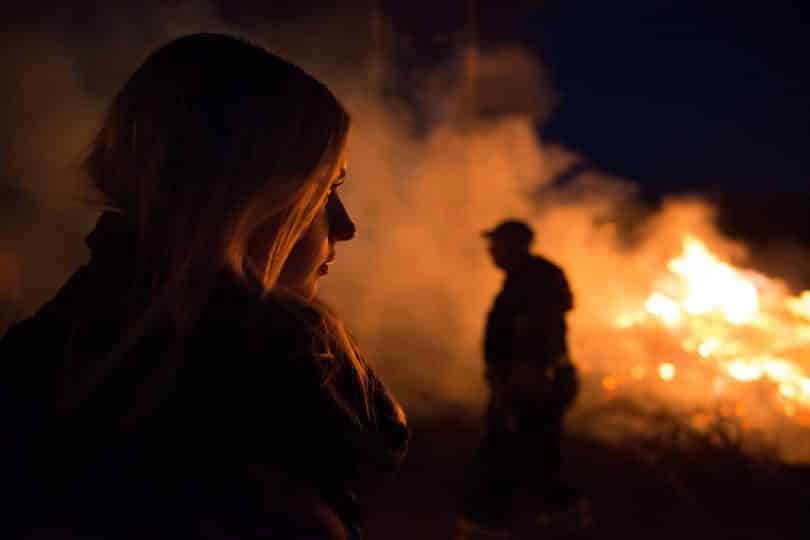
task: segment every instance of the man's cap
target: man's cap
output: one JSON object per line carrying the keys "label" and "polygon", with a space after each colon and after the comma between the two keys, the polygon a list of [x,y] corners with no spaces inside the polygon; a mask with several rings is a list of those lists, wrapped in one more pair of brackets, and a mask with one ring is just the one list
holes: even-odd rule
{"label": "man's cap", "polygon": [[482,236],[494,241],[503,240],[510,240],[525,243],[531,243],[534,237],[534,231],[524,222],[519,220],[511,219],[503,221],[492,229],[483,232]]}

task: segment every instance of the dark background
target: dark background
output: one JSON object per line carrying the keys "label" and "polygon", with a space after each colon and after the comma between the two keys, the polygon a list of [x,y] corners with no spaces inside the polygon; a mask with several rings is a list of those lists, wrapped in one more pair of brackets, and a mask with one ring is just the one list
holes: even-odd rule
{"label": "dark background", "polygon": [[752,246],[753,264],[766,273],[787,277],[796,289],[810,287],[810,270],[802,254],[810,242],[807,181],[810,176],[810,77],[805,56],[810,49],[809,8],[799,2],[736,3],[687,0],[623,0],[608,2],[596,0],[550,0],[543,2],[386,2],[386,7],[408,43],[398,58],[404,72],[426,62],[436,62],[448,35],[462,36],[473,4],[479,45],[484,49],[517,42],[537,54],[549,71],[561,99],[551,118],[538,127],[544,140],[558,142],[584,156],[582,167],[594,167],[638,184],[641,198],[653,208],[666,196],[695,194],[709,199],[718,208],[718,226]]}
{"label": "dark background", "polygon": [[554,79],[563,97],[558,112],[542,133],[582,152],[601,167],[638,182],[645,196],[652,200],[669,193],[701,193],[711,198],[719,209],[718,224],[729,233],[743,239],[760,255],[754,262],[769,273],[786,275],[798,289],[808,287],[808,270],[794,246],[810,245],[810,219],[808,215],[808,190],[810,134],[810,79],[805,58],[810,46],[807,9],[798,2],[753,3],[650,1],[616,2],[551,2],[532,19],[547,30],[527,38],[553,67]]}
{"label": "dark background", "polygon": [[527,38],[554,68],[555,80],[565,98],[553,122],[544,130],[609,169],[639,182],[650,192],[711,189],[738,193],[786,191],[804,191],[808,173],[807,147],[810,140],[810,82],[805,61],[810,42],[805,11],[788,2],[751,3],[687,2],[652,1],[594,2],[552,2],[534,20],[548,30]]}
{"label": "dark background", "polygon": [[804,192],[808,171],[807,147],[810,142],[810,83],[805,56],[810,47],[808,9],[799,2],[738,3],[732,8],[727,2],[644,0],[550,0],[533,2],[457,1],[441,2],[382,2],[399,30],[399,66],[406,70],[420,64],[440,61],[445,43],[461,36],[470,15],[470,4],[475,4],[479,43],[484,48],[518,42],[537,54],[550,69],[562,99],[552,121],[542,127],[542,133],[584,154],[601,168],[640,183],[646,193],[655,194],[689,191],[732,191],[737,193]]}

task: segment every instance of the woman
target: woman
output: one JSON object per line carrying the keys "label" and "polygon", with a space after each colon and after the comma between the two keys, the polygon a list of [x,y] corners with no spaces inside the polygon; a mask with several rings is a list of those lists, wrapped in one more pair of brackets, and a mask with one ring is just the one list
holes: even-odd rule
{"label": "woman", "polygon": [[341,322],[314,298],[319,281],[335,258],[335,243],[352,239],[355,229],[337,193],[346,171],[347,113],[328,89],[298,68],[247,42],[225,35],[201,34],[179,38],[153,53],[118,92],[84,165],[109,207],[87,240],[93,256],[35,316],[10,328],[0,345],[6,371],[2,384],[3,440],[12,441],[5,456],[18,536],[53,538],[352,538],[357,536],[356,494],[382,473],[394,469],[404,456],[408,438],[403,412],[359,355]]}

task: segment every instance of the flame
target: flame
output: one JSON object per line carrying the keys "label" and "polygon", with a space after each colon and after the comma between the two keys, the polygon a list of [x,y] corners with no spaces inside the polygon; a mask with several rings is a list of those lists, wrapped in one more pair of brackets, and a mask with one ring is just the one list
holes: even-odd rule
{"label": "flame", "polygon": [[[675,360],[657,364],[657,374],[662,381],[670,383],[685,369],[691,368],[714,371],[716,376],[712,383],[713,394],[723,394],[734,382],[768,388],[774,409],[789,418],[810,418],[810,378],[798,358],[799,350],[810,351],[810,290],[792,297],[782,283],[757,273],[738,269],[713,254],[704,243],[692,236],[684,236],[682,253],[668,262],[666,272],[638,310],[617,314],[614,324],[618,329],[657,328],[667,330],[687,359],[678,365]],[[611,392],[618,386],[617,376],[609,375],[603,379],[603,387]],[[641,380],[648,374],[642,366],[635,366],[631,372],[632,379]],[[738,402],[730,412],[742,417],[748,414],[748,407]]]}
{"label": "flame", "polygon": [[663,363],[659,365],[658,371],[659,377],[663,380],[667,381],[671,381],[675,376],[677,372],[676,368],[673,364],[669,363]]}
{"label": "flame", "polygon": [[698,240],[688,236],[684,242],[684,252],[682,256],[671,261],[668,265],[670,271],[684,279],[686,286],[685,296],[678,302],[672,302],[688,315],[707,315],[713,313],[719,313],[732,324],[739,325],[747,323],[755,317],[759,308],[759,299],[755,285],[743,277],[733,267],[721,262]]}

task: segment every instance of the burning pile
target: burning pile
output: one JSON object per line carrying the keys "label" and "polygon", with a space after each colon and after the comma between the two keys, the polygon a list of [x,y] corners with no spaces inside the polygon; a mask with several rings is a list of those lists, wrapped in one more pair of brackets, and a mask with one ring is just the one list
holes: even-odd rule
{"label": "burning pile", "polygon": [[[810,361],[810,290],[793,297],[782,282],[752,271],[738,269],[718,258],[697,237],[685,236],[682,253],[668,262],[667,271],[660,276],[643,305],[615,316],[614,326],[627,337],[644,342],[656,341],[652,347],[660,356],[651,363],[634,365],[600,376],[603,390],[609,398],[631,388],[670,385],[672,398],[686,400],[694,408],[694,401],[687,397],[697,392],[703,396],[712,396],[712,403],[702,404],[737,418],[742,426],[748,428],[762,427],[775,413],[795,425],[810,427]],[[691,422],[698,430],[710,420],[705,413],[693,412]]]}

